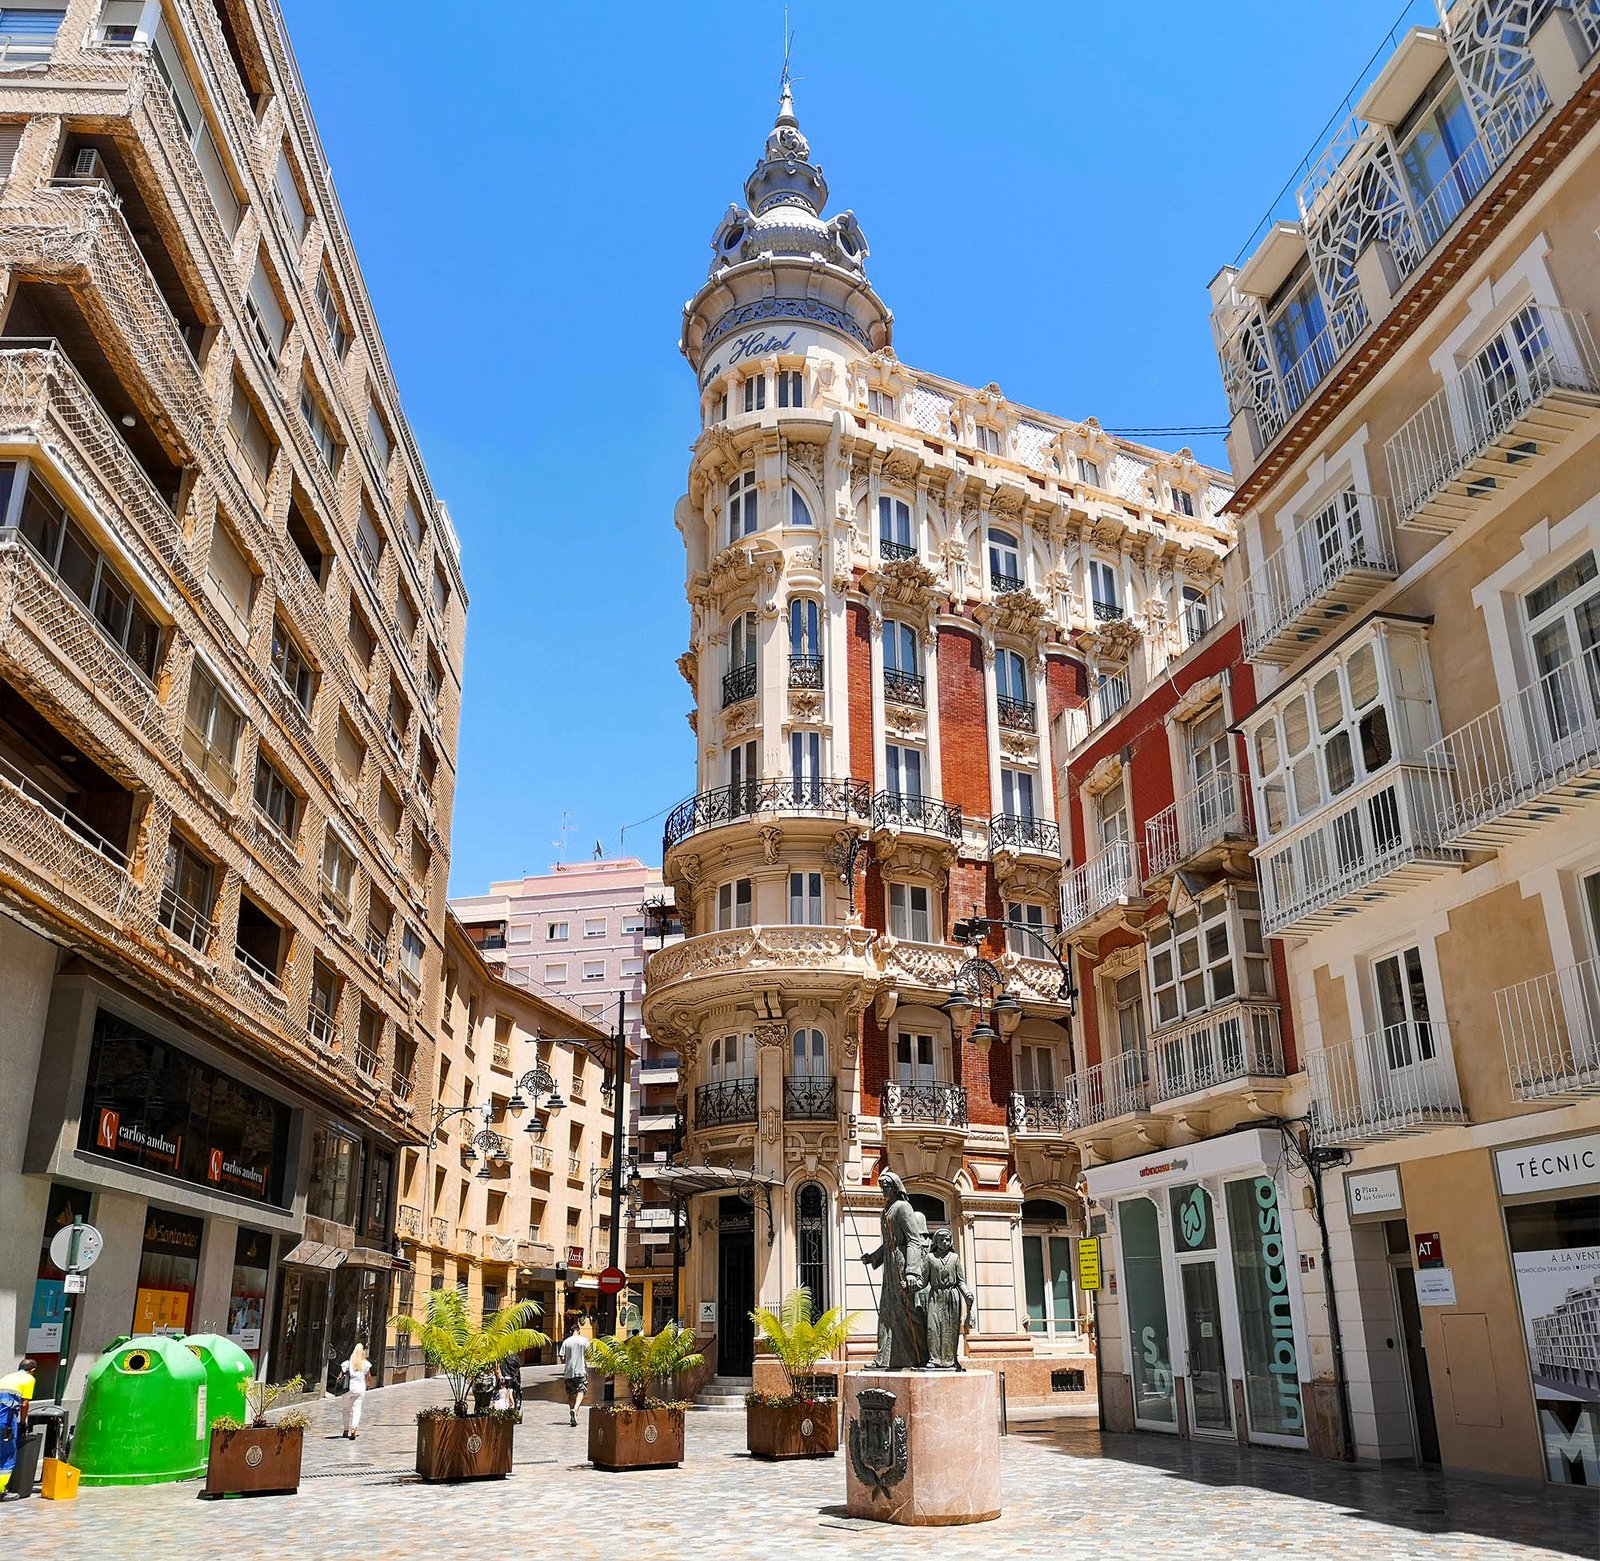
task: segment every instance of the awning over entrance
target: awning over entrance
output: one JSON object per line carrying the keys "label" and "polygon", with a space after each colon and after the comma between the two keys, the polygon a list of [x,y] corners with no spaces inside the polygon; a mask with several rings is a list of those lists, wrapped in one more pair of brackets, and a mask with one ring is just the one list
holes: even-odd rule
{"label": "awning over entrance", "polygon": [[350,1255],[343,1249],[308,1240],[302,1240],[281,1259],[283,1265],[311,1269],[330,1270],[341,1266]]}
{"label": "awning over entrance", "polygon": [[686,1198],[710,1192],[738,1192],[779,1185],[782,1179],[775,1174],[751,1168],[723,1167],[707,1165],[658,1167],[651,1178],[655,1185],[675,1198]]}

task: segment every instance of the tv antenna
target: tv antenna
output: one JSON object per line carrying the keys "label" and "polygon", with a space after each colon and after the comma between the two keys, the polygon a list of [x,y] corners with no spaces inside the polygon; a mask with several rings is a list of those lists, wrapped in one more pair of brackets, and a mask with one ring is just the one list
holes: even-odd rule
{"label": "tv antenna", "polygon": [[573,814],[568,810],[563,810],[561,817],[561,823],[558,829],[558,838],[552,842],[558,852],[558,864],[564,864],[568,836],[572,831],[574,827],[570,822]]}

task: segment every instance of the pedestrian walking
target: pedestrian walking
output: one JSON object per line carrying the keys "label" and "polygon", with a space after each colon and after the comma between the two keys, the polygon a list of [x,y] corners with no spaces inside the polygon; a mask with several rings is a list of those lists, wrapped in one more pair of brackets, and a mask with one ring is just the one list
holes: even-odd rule
{"label": "pedestrian walking", "polygon": [[367,1378],[373,1369],[362,1342],[358,1341],[341,1369],[348,1386],[343,1399],[343,1436],[355,1440],[359,1428],[364,1398],[367,1388]]}
{"label": "pedestrian walking", "polygon": [[559,1349],[571,1425],[577,1426],[577,1410],[581,1405],[588,1374],[587,1360],[591,1342],[581,1333],[581,1320],[575,1318],[570,1325],[569,1333]]}

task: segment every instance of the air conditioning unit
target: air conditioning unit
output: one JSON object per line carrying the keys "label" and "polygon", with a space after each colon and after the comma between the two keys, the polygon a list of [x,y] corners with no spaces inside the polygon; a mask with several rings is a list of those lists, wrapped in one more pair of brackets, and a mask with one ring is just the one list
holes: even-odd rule
{"label": "air conditioning unit", "polygon": [[109,182],[110,176],[99,151],[91,147],[83,147],[76,152],[72,166],[72,178],[82,180],[93,180]]}

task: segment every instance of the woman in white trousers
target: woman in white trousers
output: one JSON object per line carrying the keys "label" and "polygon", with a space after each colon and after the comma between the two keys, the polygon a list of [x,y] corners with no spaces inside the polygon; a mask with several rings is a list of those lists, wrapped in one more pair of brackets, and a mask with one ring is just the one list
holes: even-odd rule
{"label": "woman in white trousers", "polygon": [[367,1380],[372,1368],[363,1345],[358,1342],[341,1368],[348,1380],[348,1390],[343,1399],[343,1434],[346,1438],[355,1439],[360,1422],[362,1408],[367,1387]]}

